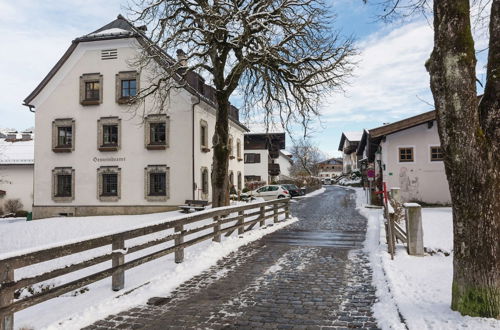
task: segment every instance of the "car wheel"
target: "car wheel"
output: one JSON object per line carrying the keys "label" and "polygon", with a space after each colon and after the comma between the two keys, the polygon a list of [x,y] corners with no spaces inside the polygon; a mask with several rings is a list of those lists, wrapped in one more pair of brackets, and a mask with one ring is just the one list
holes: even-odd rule
{"label": "car wheel", "polygon": [[282,199],[286,197],[284,195],[280,195],[279,194],[278,199]]}

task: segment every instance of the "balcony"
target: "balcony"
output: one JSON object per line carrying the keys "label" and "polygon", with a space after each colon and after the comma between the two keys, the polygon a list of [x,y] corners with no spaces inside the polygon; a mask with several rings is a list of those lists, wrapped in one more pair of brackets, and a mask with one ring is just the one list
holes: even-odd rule
{"label": "balcony", "polygon": [[268,174],[271,176],[278,176],[280,173],[280,165],[278,164],[270,163],[272,164],[268,164]]}

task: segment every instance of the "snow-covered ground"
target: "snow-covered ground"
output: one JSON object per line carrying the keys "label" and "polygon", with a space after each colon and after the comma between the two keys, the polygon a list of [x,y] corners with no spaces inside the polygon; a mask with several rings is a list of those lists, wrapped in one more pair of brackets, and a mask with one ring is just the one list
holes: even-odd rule
{"label": "snow-covered ground", "polygon": [[[391,260],[387,250],[381,209],[369,209],[364,207],[366,198],[362,188],[355,188],[357,195],[357,204],[359,210],[368,220],[367,238],[365,244],[365,249],[368,253],[373,269],[373,280],[379,301],[374,305],[374,313],[382,329],[405,329],[405,324],[409,330],[446,329],[452,330],[459,329],[500,329],[500,320],[463,316],[450,309],[453,263],[453,254],[446,256],[441,252],[431,255],[427,254],[423,257],[409,256],[402,245],[398,245],[394,260]],[[451,208],[423,208],[422,212],[424,239],[424,246],[435,251],[452,252],[453,238]]]}
{"label": "snow-covered ground", "polygon": [[[125,272],[125,289],[117,292],[111,291],[111,277],[87,286],[88,291],[81,292],[76,291],[34,306],[15,314],[15,329],[79,329],[107,316],[146,302],[152,296],[165,296],[174,290],[177,286],[211,267],[220,259],[244,245],[294,222],[299,219],[293,218],[288,221],[252,230],[239,237],[235,232],[229,237],[222,236],[222,243],[217,243],[207,240],[185,249],[185,258],[183,264],[175,264],[173,253]],[[0,224],[0,259],[17,254],[113,233],[177,219],[186,215],[176,211],[144,215],[53,218],[27,222],[19,219],[10,219]],[[44,272],[110,252],[111,247],[107,246],[16,270],[15,275],[16,279]],[[111,262],[106,262],[75,273],[66,275],[44,282],[46,286],[58,285],[99,271],[109,267]],[[173,233],[171,229],[150,235],[126,241],[126,246],[134,245]],[[127,261],[172,245],[172,241],[125,256]],[[208,224],[210,220],[189,225],[185,229],[197,227]],[[210,229],[188,237],[187,240],[208,233]],[[271,224],[273,219],[268,219],[266,223]],[[22,297],[28,293],[23,291]]]}

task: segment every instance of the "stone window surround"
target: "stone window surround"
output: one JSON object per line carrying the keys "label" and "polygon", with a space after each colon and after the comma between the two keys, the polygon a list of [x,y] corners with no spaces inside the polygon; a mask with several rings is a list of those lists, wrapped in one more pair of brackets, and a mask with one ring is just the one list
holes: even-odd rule
{"label": "stone window surround", "polygon": [[232,135],[229,135],[228,140],[228,147],[229,155],[229,159],[233,159],[235,158],[234,154],[233,141],[234,143]]}
{"label": "stone window surround", "polygon": [[230,169],[228,176],[228,180],[231,188],[232,187],[234,186],[234,172],[231,170]]}
{"label": "stone window surround", "polygon": [[[97,169],[97,199],[104,202],[114,202],[118,201],[121,197],[121,169],[117,166],[102,166]],[[117,174],[117,196],[110,196],[102,195],[102,187],[103,183],[102,176],[104,174]]]}
{"label": "stone window surround", "polygon": [[[170,168],[166,165],[149,165],[144,168],[144,195],[146,200],[151,202],[166,201],[170,198],[170,174],[169,176]],[[165,173],[166,181],[166,196],[150,195],[150,173]]]}
{"label": "stone window surround", "polygon": [[[208,141],[209,134],[208,133],[208,122],[202,119],[201,118],[200,123],[200,148],[202,152],[209,152],[210,150],[209,146],[208,145],[209,142]],[[203,141],[205,141],[205,146],[201,141],[202,141],[201,137],[202,131],[201,127],[205,127],[205,136],[203,137]]]}
{"label": "stone window surround", "polygon": [[[210,180],[210,176],[207,167],[201,167],[201,191],[203,198],[208,198],[209,188]],[[206,170],[207,175],[206,192],[204,189],[203,174]]]}
{"label": "stone window surround", "polygon": [[[97,138],[97,149],[104,152],[111,151],[118,151],[121,146],[122,135],[121,128],[121,118],[117,117],[100,117],[97,122],[98,131]],[[116,146],[103,146],[103,125],[118,125],[118,142]]]}
{"label": "stone window surround", "polygon": [[237,173],[237,190],[240,191],[242,190],[242,174],[239,170]]}
{"label": "stone window surround", "polygon": [[[73,168],[69,167],[57,167],[52,170],[52,200],[55,202],[70,202],[74,200],[75,194],[75,171]],[[56,196],[57,190],[57,176],[60,175],[71,175],[72,177],[71,196]]]}
{"label": "stone window surround", "polygon": [[[80,104],[85,106],[90,105],[98,105],[102,103],[103,101],[103,75],[99,73],[85,73],[87,74],[82,74],[80,77]],[[91,82],[94,81],[98,81],[99,83],[99,100],[86,100],[85,89],[85,83],[87,82]]]}
{"label": "stone window surround", "polygon": [[[170,123],[170,117],[165,114],[151,114],[145,117],[145,139],[144,137],[145,148],[149,150],[163,150],[169,147]],[[150,124],[155,123],[160,123],[165,122],[165,144],[152,144],[151,141],[150,128]]]}
{"label": "stone window surround", "polygon": [[237,159],[238,161],[242,161],[243,159],[241,153],[241,141],[238,137],[236,145],[237,146],[236,150],[237,148]]}
{"label": "stone window surround", "polygon": [[[55,152],[70,152],[74,151],[75,145],[75,121],[71,118],[63,118],[59,119],[55,119],[52,123],[52,150]],[[71,147],[62,147],[58,146],[58,127],[68,127],[70,126],[72,127],[72,142]]]}
{"label": "stone window surround", "polygon": [[130,97],[122,97],[121,92],[122,94],[121,81],[124,80],[136,80],[136,92],[140,91],[139,90],[139,73],[136,71],[122,71],[118,73],[117,73],[115,77],[115,82],[116,90],[115,94],[116,102],[120,104],[128,104],[132,103],[136,100],[135,99]]}

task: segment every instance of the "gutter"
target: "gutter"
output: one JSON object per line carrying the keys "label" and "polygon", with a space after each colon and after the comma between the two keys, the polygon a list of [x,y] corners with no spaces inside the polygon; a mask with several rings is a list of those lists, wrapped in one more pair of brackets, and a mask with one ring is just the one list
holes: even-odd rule
{"label": "gutter", "polygon": [[195,106],[200,104],[201,100],[199,96],[197,96],[197,101],[192,103],[192,155],[192,200],[195,200],[196,185],[195,180]]}
{"label": "gutter", "polygon": [[35,113],[35,109],[34,111],[35,106],[34,105],[26,104],[28,103],[24,103],[21,105],[26,106],[28,107],[30,112]]}

